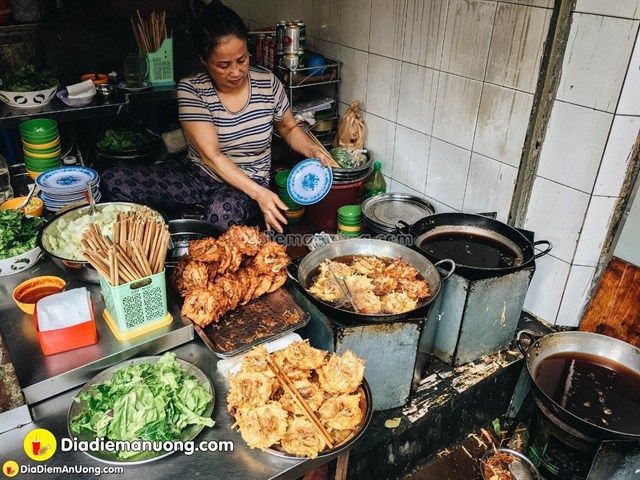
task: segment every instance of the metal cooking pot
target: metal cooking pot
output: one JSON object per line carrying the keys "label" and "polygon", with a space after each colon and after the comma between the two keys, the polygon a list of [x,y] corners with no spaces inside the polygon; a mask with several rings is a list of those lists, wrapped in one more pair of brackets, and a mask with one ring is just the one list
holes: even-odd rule
{"label": "metal cooking pot", "polygon": [[[537,371],[543,361],[554,354],[571,352],[595,355],[607,360],[613,361],[635,372],[640,375],[640,349],[620,340],[599,334],[575,331],[568,331],[549,334],[542,337],[524,329],[517,334],[516,343],[525,357],[527,369],[534,385],[534,396],[553,413],[568,425],[593,438],[601,440],[612,440],[616,439],[640,441],[640,432],[634,433],[618,432],[589,422],[568,411],[549,397],[537,384]],[[529,347],[523,344],[523,336],[527,336],[530,341]]]}
{"label": "metal cooking pot", "polygon": [[[301,286],[309,296],[331,314],[341,319],[347,318],[353,320],[375,322],[390,322],[407,318],[413,318],[422,314],[426,314],[426,307],[433,302],[441,290],[442,282],[449,278],[456,268],[455,263],[448,259],[433,264],[421,254],[407,247],[388,241],[373,239],[351,239],[333,242],[318,248],[307,255],[301,262],[294,273],[289,272],[289,276]],[[398,314],[363,314],[340,308],[315,298],[308,291],[313,275],[323,260],[353,255],[369,255],[394,259],[399,257],[417,269],[422,276],[428,283],[431,294],[428,298],[420,302],[414,310]],[[450,269],[443,277],[435,267],[445,263],[450,264]]]}
{"label": "metal cooking pot", "polygon": [[209,237],[217,237],[224,232],[213,223],[202,220],[192,219],[176,219],[169,221],[169,228],[171,235],[171,242],[170,246],[171,254],[171,259],[166,262],[167,265],[175,264],[178,258],[188,253],[188,247],[189,241]]}
{"label": "metal cooking pot", "polygon": [[[419,220],[411,226],[400,220],[398,230],[402,233],[408,233],[413,240],[414,247],[420,250],[433,261],[439,260],[421,248],[421,244],[433,237],[448,233],[459,233],[487,237],[505,246],[510,250],[518,254],[518,264],[511,267],[491,268],[466,265],[453,258],[457,266],[456,270],[458,274],[475,277],[485,275],[498,275],[511,272],[527,266],[539,258],[550,252],[552,248],[551,242],[544,240],[532,242],[520,231],[504,223],[482,215],[463,213],[441,213],[428,216]],[[546,249],[536,253],[534,248],[541,245],[546,245]]]}

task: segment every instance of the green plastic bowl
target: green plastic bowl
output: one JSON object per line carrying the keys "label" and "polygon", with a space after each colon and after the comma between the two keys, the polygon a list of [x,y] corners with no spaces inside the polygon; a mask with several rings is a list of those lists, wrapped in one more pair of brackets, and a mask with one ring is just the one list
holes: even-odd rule
{"label": "green plastic bowl", "polygon": [[29,166],[38,167],[45,167],[59,164],[61,160],[60,155],[54,158],[46,159],[35,159],[24,155],[24,161],[25,165]]}
{"label": "green plastic bowl", "polygon": [[[44,149],[35,149],[27,147],[23,144],[23,148],[26,153],[27,151],[27,154],[32,153],[37,155],[41,155],[52,154],[60,151],[62,146],[58,145],[57,145],[53,147]],[[34,156],[34,158],[39,158],[35,156]]]}
{"label": "green plastic bowl", "polygon": [[341,207],[337,210],[339,217],[348,218],[361,218],[362,214],[362,210],[360,205],[345,205]]}
{"label": "green plastic bowl", "polygon": [[21,137],[23,141],[33,145],[46,144],[50,143],[56,140],[59,136],[58,131],[53,132],[53,133],[46,136],[34,136],[26,134],[21,133]]}
{"label": "green plastic bowl", "polygon": [[50,136],[53,133],[57,133],[58,129],[56,120],[44,118],[40,118],[29,120],[20,124],[19,129],[21,133],[29,136],[38,138]]}
{"label": "green plastic bowl", "polygon": [[48,166],[34,166],[27,163],[25,163],[25,166],[28,171],[41,173],[58,167],[62,164],[59,160],[58,163]]}
{"label": "green plastic bowl", "polygon": [[275,179],[276,184],[279,188],[279,189],[283,188],[286,190],[287,185],[287,181],[290,173],[290,170],[282,170],[276,174]]}

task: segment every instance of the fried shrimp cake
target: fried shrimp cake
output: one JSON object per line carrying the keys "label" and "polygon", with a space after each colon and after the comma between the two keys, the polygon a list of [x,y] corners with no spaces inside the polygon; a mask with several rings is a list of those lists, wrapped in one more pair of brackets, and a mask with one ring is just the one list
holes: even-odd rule
{"label": "fried shrimp cake", "polygon": [[360,406],[360,393],[351,395],[343,394],[327,399],[322,405],[318,411],[321,420],[326,427],[337,430],[351,430],[356,428],[363,420],[364,414]]}
{"label": "fried shrimp cake", "polygon": [[254,266],[260,273],[267,274],[274,274],[283,270],[290,263],[290,259],[286,253],[286,248],[276,242],[271,241],[264,244],[254,258]]}
{"label": "fried shrimp cake", "polygon": [[[306,402],[312,411],[317,411],[325,399],[324,397],[324,393],[317,384],[315,384],[306,379],[304,380],[299,380],[294,382],[294,386],[300,395]],[[304,413],[289,393],[285,393],[280,399],[279,401],[282,407],[289,412],[300,415],[304,415]]]}
{"label": "fried shrimp cake", "polygon": [[236,417],[237,423],[240,429],[241,436],[251,448],[258,448],[264,450],[279,442],[283,438],[287,431],[288,421],[288,413],[278,404],[274,402],[256,407],[245,407],[239,411]]}
{"label": "fried shrimp cake", "polygon": [[305,417],[296,417],[289,425],[286,433],[280,442],[283,450],[289,454],[307,457],[314,458],[324,449],[326,444],[322,436],[317,430],[314,424]]}
{"label": "fried shrimp cake", "polygon": [[291,343],[284,351],[284,357],[296,368],[307,370],[319,368],[323,363],[326,355],[323,351],[310,346],[309,340],[305,340]]}
{"label": "fried shrimp cake", "polygon": [[217,240],[210,237],[190,241],[188,247],[189,256],[193,259],[205,262],[214,262],[220,259],[221,252]]}
{"label": "fried shrimp cake", "polygon": [[323,389],[330,393],[351,393],[355,391],[363,380],[365,361],[354,355],[351,351],[347,350],[344,354],[340,355],[332,354],[327,363],[317,370],[320,384]]}
{"label": "fried shrimp cake", "polygon": [[308,379],[312,371],[305,369],[300,369],[294,366],[286,357],[284,353],[284,349],[276,352],[272,355],[272,359],[276,364],[287,376],[287,377],[293,381],[304,380]]}
{"label": "fried shrimp cake", "polygon": [[267,404],[274,390],[277,386],[277,382],[273,378],[258,372],[240,372],[230,378],[230,390],[227,397],[228,411],[232,412],[245,406],[256,407]]}
{"label": "fried shrimp cake", "polygon": [[261,373],[271,378],[275,377],[275,373],[269,368],[267,361],[269,354],[266,348],[262,345],[253,348],[249,352],[243,359],[242,364],[242,372],[254,372]]}

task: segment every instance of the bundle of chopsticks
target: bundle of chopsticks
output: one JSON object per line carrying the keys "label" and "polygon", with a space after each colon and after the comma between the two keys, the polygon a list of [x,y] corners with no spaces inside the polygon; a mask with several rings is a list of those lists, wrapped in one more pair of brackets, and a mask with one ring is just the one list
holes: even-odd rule
{"label": "bundle of chopsticks", "polygon": [[334,444],[332,439],[326,429],[317,417],[285,372],[283,372],[277,364],[267,355],[266,360],[267,364],[274,374],[275,374],[284,390],[294,399],[307,418],[316,428],[323,438],[329,448],[333,448]]}
{"label": "bundle of chopsticks", "polygon": [[170,234],[167,225],[158,221],[156,215],[151,209],[143,208],[133,212],[118,213],[111,240],[102,234],[97,224],[92,223],[83,235],[82,242],[83,247],[82,252],[86,260],[103,275],[111,285],[116,286],[150,276],[163,271],[169,244]]}
{"label": "bundle of chopsticks", "polygon": [[321,149],[331,160],[331,166],[334,168],[341,168],[341,167],[333,158],[330,152],[326,150],[324,146],[313,133],[309,132],[307,132],[308,135],[313,143]]}
{"label": "bundle of chopsticks", "polygon": [[152,11],[149,19],[143,19],[138,10],[136,10],[137,18],[131,18],[131,22],[135,38],[141,53],[151,53],[159,50],[163,41],[172,35],[167,35],[166,20],[166,11],[157,12]]}

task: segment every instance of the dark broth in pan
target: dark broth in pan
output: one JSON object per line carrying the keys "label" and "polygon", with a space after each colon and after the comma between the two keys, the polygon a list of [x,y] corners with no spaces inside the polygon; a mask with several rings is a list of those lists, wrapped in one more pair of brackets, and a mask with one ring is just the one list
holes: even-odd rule
{"label": "dark broth in pan", "polygon": [[596,355],[569,352],[554,354],[541,361],[536,372],[535,381],[542,391],[558,404],[571,413],[595,425],[619,432],[640,434],[640,374],[618,363]]}
{"label": "dark broth in pan", "polygon": [[458,264],[471,267],[482,268],[507,268],[516,267],[522,264],[522,258],[520,254],[508,246],[492,238],[486,236],[461,232],[447,232],[431,236],[420,243],[419,248],[426,253],[436,258],[441,259],[451,258]]}

